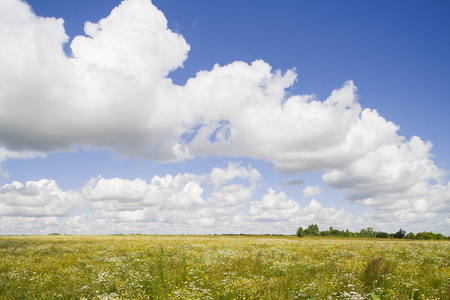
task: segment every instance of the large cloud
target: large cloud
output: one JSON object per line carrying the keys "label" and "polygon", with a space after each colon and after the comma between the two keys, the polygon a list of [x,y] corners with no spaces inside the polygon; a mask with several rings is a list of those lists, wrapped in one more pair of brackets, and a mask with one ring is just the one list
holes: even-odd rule
{"label": "large cloud", "polygon": [[[327,185],[344,192],[351,201],[388,212],[402,208],[419,213],[436,214],[436,205],[448,212],[448,184],[439,182],[444,173],[436,167],[430,156],[431,145],[416,137],[407,139],[397,134],[398,126],[386,120],[373,109],[362,109],[358,102],[355,83],[348,81],[322,102],[311,95],[289,95],[286,91],[296,80],[295,70],[281,71],[273,69],[268,63],[258,60],[251,63],[235,62],[225,66],[216,65],[210,70],[200,71],[183,86],[174,85],[167,76],[169,72],[182,66],[190,48],[182,36],[168,29],[166,17],[148,0],[125,0],[99,23],[85,23],[85,36],[75,37],[70,45],[74,57],[66,57],[62,47],[69,39],[64,31],[63,20],[36,16],[27,4],[19,0],[2,0],[0,4],[0,72],[0,161],[12,157],[25,157],[67,149],[80,145],[87,148],[108,149],[120,155],[152,160],[160,162],[179,161],[200,156],[250,157],[270,162],[283,171],[294,173],[309,171],[325,172],[322,178]],[[102,214],[115,214],[117,219],[143,220],[156,217],[151,205],[163,207],[157,197],[168,196],[169,204],[189,209],[223,198],[222,213],[228,213],[227,206],[246,202],[253,193],[254,185],[220,185],[230,176],[249,176],[231,168],[222,174],[212,174],[212,183],[218,187],[205,199],[198,183],[185,181],[184,177],[160,178],[151,183],[113,179],[97,179],[85,196],[92,201],[108,203]],[[133,195],[122,195],[120,189],[123,185],[135,191]],[[200,209],[195,212],[207,223],[211,222]],[[157,184],[168,184],[167,189],[156,189]],[[148,193],[150,186],[157,190],[153,196]],[[114,198],[106,192],[107,188],[114,190]],[[170,217],[161,213],[158,218],[165,220]],[[175,190],[177,195],[170,198]]]}
{"label": "large cloud", "polygon": [[[237,62],[224,66],[215,65],[211,71],[201,71],[184,86],[176,86],[166,77],[170,71],[182,66],[189,48],[183,37],[169,30],[164,15],[147,0],[127,0],[113,10],[110,15],[96,24],[88,22],[85,26],[86,36],[76,36],[71,44],[74,58],[65,57],[62,46],[67,40],[61,19],[36,17],[26,5],[18,0],[2,1],[2,10],[7,17],[2,18],[2,44],[7,45],[0,54],[2,64],[1,79],[9,89],[1,89],[0,143],[9,149],[47,151],[66,149],[78,144],[87,147],[108,148],[122,155],[162,161],[176,161],[197,156],[242,156],[265,159],[285,171],[298,172],[342,166],[395,139],[397,127],[378,116],[375,111],[366,110],[362,112],[355,94],[356,88],[351,80],[334,92],[326,101],[320,101],[309,95],[288,97],[285,91],[297,79],[294,71],[273,71],[270,65],[262,61],[250,63]],[[18,17],[12,17],[11,11],[19,11]]]}
{"label": "large cloud", "polygon": [[64,54],[62,46],[68,39],[64,32],[62,19],[36,17],[26,4],[18,0],[5,0],[0,3],[0,39],[2,46],[0,52],[0,79],[3,85],[0,94],[0,143],[10,150],[30,150],[48,152],[70,148],[78,144],[88,147],[111,148],[121,154],[164,161],[175,159],[172,148],[183,129],[178,128],[188,115],[180,114],[183,109],[175,101],[180,99],[177,89],[166,76],[169,71],[181,66],[190,48],[181,36],[167,29],[167,22],[162,13],[152,6],[150,1],[138,0],[125,1],[113,11],[110,16],[97,24],[87,23],[85,29],[89,37],[75,37],[71,45],[75,57],[69,58]]}

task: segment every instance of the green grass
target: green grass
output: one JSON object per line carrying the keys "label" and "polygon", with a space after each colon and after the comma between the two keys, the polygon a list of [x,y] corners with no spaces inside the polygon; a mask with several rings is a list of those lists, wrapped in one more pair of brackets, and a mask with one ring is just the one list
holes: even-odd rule
{"label": "green grass", "polygon": [[154,236],[136,235],[114,236],[6,236],[0,237],[0,299],[450,299],[450,241],[423,241],[323,238],[227,236]]}

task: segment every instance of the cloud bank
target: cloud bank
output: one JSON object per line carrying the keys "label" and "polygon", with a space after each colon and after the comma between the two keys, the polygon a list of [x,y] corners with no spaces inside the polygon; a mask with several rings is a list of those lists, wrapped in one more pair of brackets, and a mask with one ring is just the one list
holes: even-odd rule
{"label": "cloud bank", "polygon": [[208,174],[192,174],[186,173],[161,177],[155,176],[149,181],[138,179],[132,180],[96,177],[92,179],[79,191],[63,191],[51,180],[30,181],[23,184],[16,182],[4,185],[0,190],[0,216],[2,220],[0,231],[9,234],[63,232],[88,233],[135,232],[154,233],[238,233],[242,232],[265,233],[293,233],[299,224],[306,226],[308,221],[345,226],[355,226],[354,217],[343,208],[339,210],[325,207],[313,198],[305,208],[282,192],[277,192],[270,188],[261,200],[253,200],[258,184],[262,179],[258,171],[250,167],[245,167],[238,163],[230,163],[226,168],[214,168]]}
{"label": "cloud bank", "polygon": [[[321,172],[325,184],[344,193],[351,202],[375,208],[368,218],[387,220],[394,218],[412,222],[450,212],[450,185],[442,181],[446,173],[434,164],[431,154],[432,144],[415,136],[408,139],[397,134],[398,126],[386,120],[373,109],[362,109],[357,97],[357,88],[352,81],[346,82],[323,101],[311,95],[291,95],[286,91],[296,80],[297,75],[294,69],[283,72],[260,60],[249,63],[237,61],[225,66],[214,65],[211,70],[200,71],[183,86],[176,85],[167,77],[170,72],[181,67],[187,58],[190,47],[183,37],[169,29],[164,15],[148,0],[125,0],[105,18],[96,23],[87,22],[84,29],[86,36],[75,36],[70,45],[74,57],[67,57],[62,48],[70,39],[65,33],[63,20],[36,16],[27,4],[18,0],[2,0],[0,6],[0,82],[0,162],[10,158],[23,158],[82,147],[90,149],[107,149],[118,155],[161,162],[176,162],[197,157],[223,156],[233,158],[244,157],[266,160],[285,173]],[[228,170],[213,170],[209,179],[215,189],[204,199],[202,185],[187,174],[153,179],[151,183],[118,179],[96,179],[83,188],[82,199],[91,203],[98,220],[107,219],[137,221],[154,220],[161,223],[170,218],[183,220],[181,211],[165,212],[170,207],[195,210],[192,216],[205,226],[231,214],[230,209],[248,203],[260,175],[231,165]],[[270,190],[260,202],[250,204],[248,215],[234,216],[242,222],[281,219],[280,211],[292,217],[297,214],[308,216],[320,206],[315,202],[303,209],[284,194]],[[29,217],[25,192],[29,184],[40,188],[43,183],[31,182],[22,186],[17,183],[4,187],[2,193],[14,199],[22,209],[1,198],[1,214],[6,216]],[[249,186],[226,184],[230,178],[251,178]],[[50,184],[61,199],[73,199]],[[214,218],[205,207],[213,204],[215,208]],[[305,191],[307,197],[317,195],[318,190]],[[47,204],[43,204],[40,216],[44,218]],[[168,198],[167,203],[158,203],[164,197]],[[58,205],[52,198],[48,205]]]}

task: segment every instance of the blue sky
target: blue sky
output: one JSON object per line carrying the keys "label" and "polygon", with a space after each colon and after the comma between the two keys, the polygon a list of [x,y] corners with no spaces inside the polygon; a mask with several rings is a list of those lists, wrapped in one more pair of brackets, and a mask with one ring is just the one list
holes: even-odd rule
{"label": "blue sky", "polygon": [[0,234],[63,233],[294,233],[297,227],[317,223],[322,230],[329,227],[357,230],[371,226],[376,230],[394,232],[401,228],[414,232],[429,230],[450,234],[450,187],[448,181],[449,118],[450,38],[449,4],[445,1],[380,1],[374,2],[352,1],[156,1],[136,0],[118,1],[31,1],[6,0],[1,3],[0,90],[0,172]]}

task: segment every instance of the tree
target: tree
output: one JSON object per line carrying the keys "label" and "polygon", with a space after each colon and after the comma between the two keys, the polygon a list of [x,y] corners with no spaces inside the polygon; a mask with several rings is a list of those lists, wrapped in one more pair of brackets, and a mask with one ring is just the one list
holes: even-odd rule
{"label": "tree", "polygon": [[389,234],[385,232],[377,232],[376,235],[377,238],[389,238]]}
{"label": "tree", "polygon": [[318,235],[319,233],[319,228],[317,224],[312,224],[308,226],[308,228],[311,233],[311,235]]}
{"label": "tree", "polygon": [[416,238],[421,240],[426,239],[424,240],[436,239],[437,239],[437,238],[436,234],[435,234],[431,232],[420,232],[416,234]]}
{"label": "tree", "polygon": [[359,236],[362,237],[368,237],[368,233],[366,229],[361,229],[359,233]]}
{"label": "tree", "polygon": [[304,231],[302,227],[299,227],[297,230],[297,236],[299,237],[303,237],[305,235]]}
{"label": "tree", "polygon": [[396,238],[401,239],[405,237],[406,232],[400,228],[400,230],[394,234],[394,238]]}
{"label": "tree", "polygon": [[342,236],[343,234],[343,232],[337,229],[333,229],[331,233],[333,236]]}
{"label": "tree", "polygon": [[406,235],[406,239],[416,239],[416,237],[414,233],[411,232]]}

